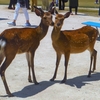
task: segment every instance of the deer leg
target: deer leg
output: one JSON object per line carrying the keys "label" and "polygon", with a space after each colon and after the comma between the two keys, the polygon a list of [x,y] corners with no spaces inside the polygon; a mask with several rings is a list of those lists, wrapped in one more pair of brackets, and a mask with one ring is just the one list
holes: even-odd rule
{"label": "deer leg", "polygon": [[54,80],[56,77],[57,72],[59,64],[61,58],[61,54],[59,53],[55,54],[57,55],[56,62],[56,66],[55,70],[54,75],[50,80],[50,81],[54,81]]}
{"label": "deer leg", "polygon": [[28,51],[26,54],[26,60],[27,58],[29,72],[28,79],[29,82],[32,82],[31,77],[31,68],[30,70],[31,66],[30,63],[31,65],[30,58],[30,53]]}
{"label": "deer leg", "polygon": [[94,50],[91,55],[90,62],[90,67],[88,75],[89,78],[91,75],[91,70],[93,59],[93,54]]}
{"label": "deer leg", "polygon": [[65,56],[65,72],[63,80],[62,79],[61,83],[65,83],[67,78],[67,69],[69,58],[70,53],[67,52],[64,56]]}
{"label": "deer leg", "polygon": [[11,97],[15,95],[11,94],[11,92],[9,90],[6,80],[5,75],[5,71],[4,71],[2,72],[1,73],[1,77],[3,81],[5,88],[6,92],[10,98]]}
{"label": "deer leg", "polygon": [[3,53],[0,53],[0,66],[4,58],[5,57]]}
{"label": "deer leg", "polygon": [[93,70],[92,72],[94,72],[95,69],[96,71],[96,63],[97,55],[97,51],[94,49],[93,55],[94,59]]}
{"label": "deer leg", "polygon": [[36,79],[35,75],[34,66],[34,59],[35,51],[33,52],[32,50],[30,57],[31,55],[30,59],[31,57],[31,66],[33,78],[35,84],[39,84]]}
{"label": "deer leg", "polygon": [[5,76],[5,71],[6,69],[12,61],[14,59],[15,55],[11,56],[13,55],[6,57],[6,58],[4,62],[1,67],[0,73],[3,83],[5,87],[6,92],[10,98],[11,97],[13,96],[13,93],[12,95],[8,87]]}

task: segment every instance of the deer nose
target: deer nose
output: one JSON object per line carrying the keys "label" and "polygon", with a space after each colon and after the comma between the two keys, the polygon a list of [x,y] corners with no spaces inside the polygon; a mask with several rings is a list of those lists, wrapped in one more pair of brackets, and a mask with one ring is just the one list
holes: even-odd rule
{"label": "deer nose", "polygon": [[60,26],[60,23],[57,23],[57,26]]}

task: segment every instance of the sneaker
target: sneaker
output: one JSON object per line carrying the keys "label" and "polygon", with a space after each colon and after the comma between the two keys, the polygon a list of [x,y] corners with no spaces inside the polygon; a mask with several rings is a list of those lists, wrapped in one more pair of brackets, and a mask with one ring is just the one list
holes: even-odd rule
{"label": "sneaker", "polygon": [[25,23],[24,27],[31,26],[31,24],[29,23]]}
{"label": "sneaker", "polygon": [[12,26],[16,26],[16,23],[14,22],[10,22],[6,23]]}

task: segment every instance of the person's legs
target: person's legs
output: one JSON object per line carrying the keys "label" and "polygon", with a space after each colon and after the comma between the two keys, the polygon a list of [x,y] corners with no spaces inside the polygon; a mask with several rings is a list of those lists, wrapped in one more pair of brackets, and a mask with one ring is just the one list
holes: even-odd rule
{"label": "person's legs", "polygon": [[37,5],[37,0],[34,0],[34,3],[36,7]]}
{"label": "person's legs", "polygon": [[73,6],[72,8],[70,5],[69,10],[71,14],[72,15],[73,15],[72,10]]}
{"label": "person's legs", "polygon": [[56,0],[56,6],[58,6],[58,0]]}
{"label": "person's legs", "polygon": [[15,9],[15,11],[13,21],[14,22],[8,22],[9,26],[10,25],[16,26],[16,22],[19,12],[20,8],[20,4],[18,2]]}
{"label": "person's legs", "polygon": [[15,6],[17,2],[17,0],[12,0],[13,9],[15,9]]}
{"label": "person's legs", "polygon": [[[20,8],[20,4],[18,2],[15,9],[15,10],[13,22],[8,22],[9,26],[10,25],[16,26],[16,22],[19,12]],[[31,26],[31,24],[29,22],[29,16],[27,10],[26,6],[25,8],[24,6],[22,9],[25,16],[26,20],[25,26]]]}
{"label": "person's legs", "polygon": [[62,2],[62,10],[64,10],[65,6],[65,2],[63,0]]}
{"label": "person's legs", "polygon": [[30,0],[26,0],[26,8],[29,9],[30,9]]}
{"label": "person's legs", "polygon": [[31,25],[29,21],[29,15],[27,11],[27,8],[26,7],[21,9],[23,10],[26,20],[25,26],[31,26]]}
{"label": "person's legs", "polygon": [[10,2],[8,8],[8,9],[12,9],[12,0],[10,0]]}
{"label": "person's legs", "polygon": [[61,10],[61,0],[59,0],[59,10]]}
{"label": "person's legs", "polygon": [[72,13],[72,7],[70,5],[69,10],[69,12]]}
{"label": "person's legs", "polygon": [[16,22],[19,12],[20,8],[20,4],[18,2],[15,9],[14,18],[14,22]]}
{"label": "person's legs", "polygon": [[75,8],[75,15],[77,15],[77,12],[78,8],[76,6]]}

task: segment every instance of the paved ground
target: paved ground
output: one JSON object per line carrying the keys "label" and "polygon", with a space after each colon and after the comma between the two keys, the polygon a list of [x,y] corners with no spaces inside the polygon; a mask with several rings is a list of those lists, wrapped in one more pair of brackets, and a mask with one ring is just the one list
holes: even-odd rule
{"label": "paved ground", "polygon": [[[10,90],[10,91],[16,96],[11,98],[7,97],[1,78],[0,81],[0,100],[48,100],[100,100],[100,60],[99,62],[100,56],[100,38],[97,39],[96,43],[95,48],[98,52],[97,59],[97,68],[95,72],[96,73],[93,73],[91,78],[87,78],[87,74],[89,69],[89,61],[90,56],[88,51],[83,52],[85,53],[78,54],[74,54],[70,56],[70,60],[68,66],[68,79],[66,83],[67,84],[60,84],[60,82],[63,78],[64,72],[64,59],[62,55],[62,59],[59,68],[56,81],[54,82],[50,82],[49,80],[53,75],[55,67],[55,58],[56,58],[54,49],[52,48],[51,35],[52,27],[50,27],[48,33],[44,39],[42,40],[40,45],[36,52],[35,61],[35,67],[36,77],[39,83],[41,84],[37,85],[34,85],[34,83],[30,83],[27,81],[28,71],[26,60],[25,58],[25,54],[23,54],[17,55],[7,70],[6,69],[6,74],[7,80]],[[77,15],[72,15],[67,19],[65,20],[64,25],[62,29],[75,29],[79,28],[83,26],[81,23],[88,20],[93,21],[99,21],[99,17],[95,17],[87,16],[83,14],[79,14]],[[14,12],[13,10],[9,10],[8,11],[7,6],[0,6],[0,32],[1,32],[6,29],[10,28],[12,28],[7,25],[7,22],[12,21]],[[29,11],[30,19],[31,24],[34,26],[34,25],[38,25],[40,22],[40,18],[36,16],[34,12]],[[25,23],[25,19],[23,14],[21,10],[17,21],[17,26],[15,27],[21,27]]]}

